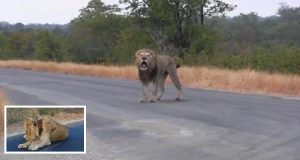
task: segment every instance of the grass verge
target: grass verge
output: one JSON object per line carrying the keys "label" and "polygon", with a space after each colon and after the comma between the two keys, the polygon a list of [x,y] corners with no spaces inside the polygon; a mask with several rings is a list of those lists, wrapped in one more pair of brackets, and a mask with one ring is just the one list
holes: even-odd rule
{"label": "grass verge", "polygon": [[[258,93],[289,96],[300,96],[300,76],[296,75],[273,74],[251,70],[248,69],[235,71],[226,69],[221,69],[202,67],[182,67],[178,69],[180,78],[184,86],[197,87],[201,88],[216,89],[238,92]],[[70,74],[85,75],[102,77],[113,78],[118,78],[134,80],[138,79],[136,66],[112,66],[90,65],[70,63],[43,62],[39,61],[10,60],[6,61],[0,61],[0,67],[5,68],[13,68],[31,70],[52,72]],[[166,81],[170,84],[170,79]]]}
{"label": "grass verge", "polygon": [[7,111],[7,124],[10,125],[14,123],[21,122],[22,122],[28,117],[37,118],[41,116],[46,115],[54,116],[59,113],[83,113],[83,109],[81,108],[8,108]]}
{"label": "grass verge", "polygon": [[84,118],[84,109],[82,108],[8,108],[7,111],[7,135],[10,136],[17,135],[23,133],[24,133],[24,127],[23,129],[24,121],[27,117],[37,118],[44,115],[49,115],[57,122],[65,125],[69,123],[77,122],[78,121],[82,121]]}

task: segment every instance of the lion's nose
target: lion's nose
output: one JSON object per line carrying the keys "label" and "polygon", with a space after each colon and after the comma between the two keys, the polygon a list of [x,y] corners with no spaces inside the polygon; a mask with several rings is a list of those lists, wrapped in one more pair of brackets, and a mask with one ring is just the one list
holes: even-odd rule
{"label": "lion's nose", "polygon": [[142,60],[146,60],[146,57],[142,57]]}

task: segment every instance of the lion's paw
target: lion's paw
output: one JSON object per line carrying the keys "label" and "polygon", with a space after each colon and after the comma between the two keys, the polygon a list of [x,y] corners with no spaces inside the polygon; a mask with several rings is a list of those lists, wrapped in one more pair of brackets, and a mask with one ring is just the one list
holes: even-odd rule
{"label": "lion's paw", "polygon": [[27,147],[23,144],[19,144],[18,147],[18,149],[25,148]]}
{"label": "lion's paw", "polygon": [[28,150],[34,151],[38,149],[40,147],[37,145],[30,145],[28,148]]}
{"label": "lion's paw", "polygon": [[175,100],[180,101],[181,99],[181,97],[176,97]]}
{"label": "lion's paw", "polygon": [[156,103],[158,101],[155,99],[150,100],[151,103]]}
{"label": "lion's paw", "polygon": [[150,102],[146,99],[142,99],[141,101],[140,99],[140,103],[146,103]]}

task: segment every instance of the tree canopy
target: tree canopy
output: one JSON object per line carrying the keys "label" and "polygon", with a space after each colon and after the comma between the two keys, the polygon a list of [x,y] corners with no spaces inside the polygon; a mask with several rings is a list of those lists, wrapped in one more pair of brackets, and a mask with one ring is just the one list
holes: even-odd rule
{"label": "tree canopy", "polygon": [[[199,33],[203,30],[204,21],[204,17],[210,17],[223,14],[227,11],[233,10],[235,6],[226,3],[219,0],[151,0],[123,0],[120,2],[127,5],[126,9],[130,11],[130,14],[139,19],[138,24],[144,28],[151,37],[156,44],[158,49],[161,51],[169,53],[178,53],[180,57],[184,57],[184,53],[190,48],[194,40],[198,42],[198,39],[190,39],[189,35]],[[197,37],[201,38],[201,35],[195,35],[194,38]]]}

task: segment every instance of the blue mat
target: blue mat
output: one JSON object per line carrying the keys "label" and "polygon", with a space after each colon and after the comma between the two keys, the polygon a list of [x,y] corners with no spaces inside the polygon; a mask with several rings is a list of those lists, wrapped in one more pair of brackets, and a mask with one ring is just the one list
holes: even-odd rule
{"label": "blue mat", "polygon": [[69,129],[69,135],[68,139],[61,141],[53,142],[51,145],[40,148],[36,151],[30,151],[26,149],[18,149],[18,145],[22,143],[25,143],[24,134],[14,136],[10,137],[7,138],[7,152],[35,152],[39,151],[46,152],[83,152],[84,150],[84,122],[82,121],[78,122],[67,125]]}

